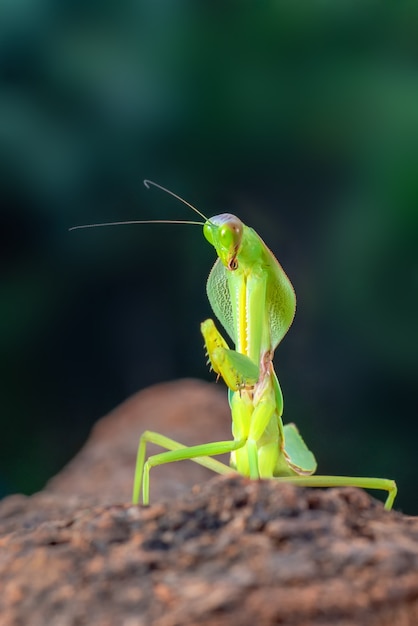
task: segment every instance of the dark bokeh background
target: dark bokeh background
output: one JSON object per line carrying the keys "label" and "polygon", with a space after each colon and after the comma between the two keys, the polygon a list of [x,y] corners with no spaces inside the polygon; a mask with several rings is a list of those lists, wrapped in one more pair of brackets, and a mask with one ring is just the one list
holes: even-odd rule
{"label": "dark bokeh background", "polygon": [[320,472],[394,477],[400,488],[398,504],[405,512],[418,513],[416,490],[418,431],[417,415],[418,281],[417,242],[418,212],[418,5],[413,2],[337,1],[228,2],[101,0],[11,0],[0,3],[0,151],[1,235],[0,340],[1,344],[0,493],[36,491],[78,451],[95,420],[139,389],[156,382],[186,376],[212,378],[206,368],[198,323],[211,313],[205,295],[205,280],[215,256],[198,227],[153,225],[67,232],[69,226],[89,222],[148,218],[195,219],[188,209],[157,190],[146,191],[141,180],[149,177],[181,194],[208,215],[232,211],[260,233],[288,272],[298,295],[298,312],[293,327],[276,354],[277,369],[284,390],[286,419],[296,421],[319,459]]}

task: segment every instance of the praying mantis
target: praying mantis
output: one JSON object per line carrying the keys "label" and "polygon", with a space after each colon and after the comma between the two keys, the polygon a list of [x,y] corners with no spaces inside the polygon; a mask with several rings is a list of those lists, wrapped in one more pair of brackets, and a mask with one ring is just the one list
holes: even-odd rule
{"label": "praying mantis", "polygon": [[[225,329],[235,347],[231,349],[216,327],[212,319],[205,320],[201,326],[208,362],[213,370],[227,385],[232,421],[232,440],[213,442],[188,447],[161,434],[147,430],[140,437],[136,462],[132,500],[134,504],[139,503],[141,492],[143,505],[149,505],[150,468],[163,464],[189,459],[219,474],[226,474],[235,471],[252,479],[271,479],[307,487],[341,487],[348,486],[387,491],[385,509],[391,510],[397,493],[396,482],[388,479],[365,477],[315,475],[317,462],[293,423],[282,424],[283,396],[273,365],[274,351],[287,332],[294,318],[296,302],[293,286],[276,258],[256,232],[234,215],[226,213],[209,218],[178,195],[156,183],[147,180],[143,183],[148,187],[152,185],[171,195],[195,211],[205,221],[188,223],[203,225],[204,238],[214,247],[218,257],[209,275],[207,283],[207,295],[214,314]],[[156,444],[166,451],[146,457],[147,443]],[[212,457],[230,452],[230,467]],[[142,220],[127,223],[169,222],[173,224],[174,220]]]}

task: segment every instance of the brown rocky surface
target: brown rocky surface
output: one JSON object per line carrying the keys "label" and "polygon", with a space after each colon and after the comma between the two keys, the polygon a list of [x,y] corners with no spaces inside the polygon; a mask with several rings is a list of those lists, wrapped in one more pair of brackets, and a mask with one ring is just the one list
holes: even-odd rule
{"label": "brown rocky surface", "polygon": [[303,489],[270,481],[251,481],[234,475],[206,480],[210,473],[189,461],[155,469],[151,474],[151,508],[132,506],[129,502],[137,440],[142,429],[151,428],[188,443],[229,437],[229,416],[224,391],[193,380],[156,386],[139,393],[98,423],[83,450],[43,491],[30,497],[14,495],[0,502],[0,626],[175,626],[192,625],[387,626],[415,626],[418,622],[418,519],[387,511],[364,492],[356,489]]}

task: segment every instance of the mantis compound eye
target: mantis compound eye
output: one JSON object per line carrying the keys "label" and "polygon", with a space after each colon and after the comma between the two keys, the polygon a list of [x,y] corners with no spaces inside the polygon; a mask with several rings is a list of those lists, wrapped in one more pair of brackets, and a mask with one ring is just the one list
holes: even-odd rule
{"label": "mantis compound eye", "polygon": [[212,223],[209,220],[204,224],[203,229],[204,236],[208,242],[212,245],[214,245],[213,229],[214,227]]}
{"label": "mantis compound eye", "polygon": [[221,227],[220,228],[219,237],[222,244],[226,249],[237,251],[241,245],[243,233],[243,225],[240,219],[230,214],[224,214],[219,217],[223,218]]}

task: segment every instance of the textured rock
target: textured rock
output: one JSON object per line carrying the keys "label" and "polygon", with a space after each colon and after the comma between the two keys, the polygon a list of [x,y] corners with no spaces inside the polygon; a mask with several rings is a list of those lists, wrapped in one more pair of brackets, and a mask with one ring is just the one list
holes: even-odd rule
{"label": "textured rock", "polygon": [[[183,477],[172,478],[175,465],[165,466],[164,478],[151,478],[153,506],[144,509],[128,503],[138,431],[150,426],[189,443],[181,425],[187,425],[189,403],[196,421],[199,441],[219,437],[218,424],[228,416],[222,396],[209,385],[188,380],[174,384],[156,386],[134,397],[99,423],[82,452],[43,491],[31,497],[11,496],[0,503],[0,625],[5,626],[184,626],[199,625],[378,626],[415,626],[418,622],[418,519],[387,511],[364,492],[354,489],[303,489],[270,481],[252,481],[233,475],[204,481],[204,476],[190,471],[191,463],[184,463]],[[175,479],[188,484],[197,477],[202,484],[165,502],[159,499],[167,484],[174,486]],[[169,423],[163,424],[164,418],[151,410],[155,405],[168,411]]]}

